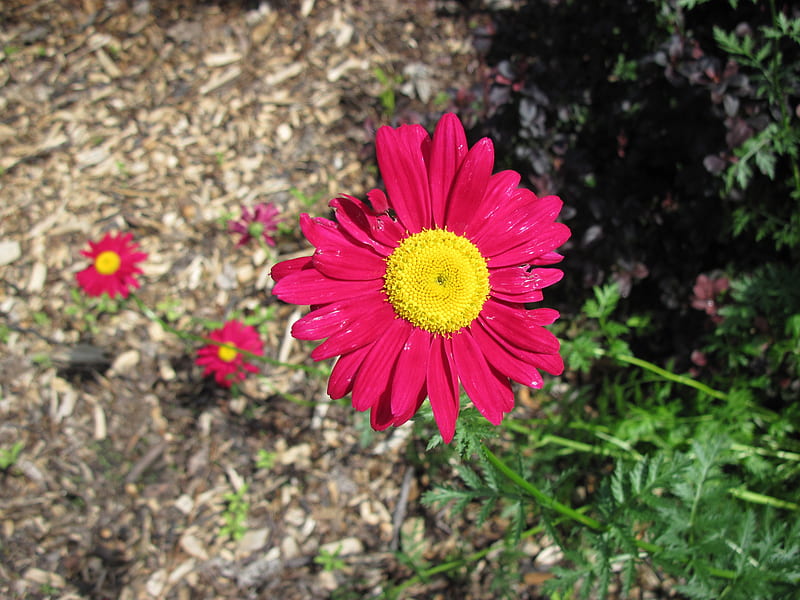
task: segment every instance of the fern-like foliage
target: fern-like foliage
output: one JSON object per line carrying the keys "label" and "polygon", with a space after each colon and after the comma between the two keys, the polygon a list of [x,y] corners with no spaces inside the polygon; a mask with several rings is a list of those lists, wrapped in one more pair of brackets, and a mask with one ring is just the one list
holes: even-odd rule
{"label": "fern-like foliage", "polygon": [[788,397],[797,392],[781,389],[781,380],[796,378],[800,370],[800,269],[795,265],[785,265],[772,263],[731,280],[731,288],[719,312],[723,319],[717,326],[706,350],[724,360],[730,368],[740,370],[745,369],[753,372],[747,383],[753,388],[766,388],[770,395],[782,395]]}
{"label": "fern-like foliage", "polygon": [[731,497],[732,478],[724,471],[732,458],[729,439],[717,436],[694,441],[689,452],[669,455],[663,451],[641,461],[618,461],[612,476],[605,480],[598,493],[595,506],[607,528],[602,531],[583,530],[580,547],[585,550],[568,552],[574,568],[557,570],[558,578],[550,581],[546,589],[552,593],[566,594],[576,590],[581,598],[605,598],[611,580],[619,576],[624,589],[629,589],[639,568],[651,568],[678,581],[675,589],[691,599],[776,600],[795,598],[800,585],[800,521],[795,513],[782,516],[772,508],[740,502]]}
{"label": "fern-like foliage", "polygon": [[500,500],[507,497],[508,489],[498,487],[495,473],[488,475],[486,469],[481,476],[476,471],[465,465],[460,464],[455,468],[462,485],[445,485],[439,486],[425,493],[422,498],[422,504],[426,506],[442,507],[448,504],[451,512],[455,514],[463,512],[471,502],[479,502],[481,506],[475,525],[481,526],[492,514]]}
{"label": "fern-like foliage", "polygon": [[[757,32],[744,35],[714,27],[714,38],[721,49],[733,60],[742,66],[753,82],[755,99],[767,108],[768,121],[733,151],[735,156],[724,176],[727,194],[735,188],[746,190],[751,187],[757,171],[771,181],[777,180],[781,161],[785,172],[791,173],[779,201],[745,202],[733,212],[733,229],[736,236],[749,229],[753,230],[758,240],[773,239],[777,249],[785,248],[794,249],[800,245],[800,218],[797,211],[800,198],[800,169],[797,164],[800,156],[800,130],[793,115],[792,98],[797,93],[797,74],[800,67],[797,50],[800,43],[800,19],[776,10],[773,4],[773,24],[759,27]],[[786,194],[792,198],[787,202],[783,199]],[[755,198],[759,198],[759,192],[753,189]]]}

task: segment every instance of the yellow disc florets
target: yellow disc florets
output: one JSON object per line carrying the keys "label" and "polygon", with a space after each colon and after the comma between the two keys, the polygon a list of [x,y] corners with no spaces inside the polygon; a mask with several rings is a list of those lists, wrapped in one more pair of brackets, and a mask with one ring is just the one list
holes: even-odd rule
{"label": "yellow disc florets", "polygon": [[224,362],[230,362],[234,360],[238,354],[237,351],[232,348],[225,346],[218,346],[218,358]]}
{"label": "yellow disc florets", "polygon": [[110,275],[115,273],[120,267],[121,261],[119,254],[113,251],[103,251],[95,258],[95,267],[98,273],[102,275]]}
{"label": "yellow disc florets", "polygon": [[479,314],[490,292],[488,267],[485,260],[475,245],[464,237],[443,229],[430,229],[410,236],[403,240],[387,259],[384,289],[397,314],[411,323],[432,333],[444,335],[455,332],[471,323]]}

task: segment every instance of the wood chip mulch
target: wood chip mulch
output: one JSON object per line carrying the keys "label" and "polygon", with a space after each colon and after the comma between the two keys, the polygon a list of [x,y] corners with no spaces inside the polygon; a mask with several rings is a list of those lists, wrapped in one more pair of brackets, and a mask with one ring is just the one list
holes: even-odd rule
{"label": "wood chip mulch", "polygon": [[[0,596],[7,598],[372,598],[415,574],[396,557],[402,534],[418,538],[424,557],[433,563],[501,539],[501,524],[490,524],[466,537],[453,523],[419,505],[420,492],[430,483],[407,454],[424,451],[424,441],[409,444],[410,426],[382,434],[363,446],[365,420],[344,403],[330,403],[325,394],[325,378],[268,364],[234,396],[201,377],[191,346],[144,316],[133,303],[99,309],[76,291],[75,273],[87,265],[78,252],[107,231],[130,231],[148,255],[139,298],[176,328],[203,334],[202,323],[263,314],[262,332],[270,358],[309,365],[310,346],[292,340],[285,332],[298,311],[271,298],[269,270],[276,261],[310,252],[295,226],[300,211],[326,215],[326,200],[342,192],[361,197],[378,182],[371,149],[376,127],[386,123],[379,72],[396,81],[396,115],[430,125],[461,89],[473,86],[480,67],[470,40],[468,17],[457,3],[319,0],[215,3],[161,0],[4,0],[0,14],[0,450],[23,445],[17,461],[0,474]],[[226,217],[259,202],[276,202],[286,221],[275,253],[253,246],[238,248],[226,229]],[[406,598],[490,598],[484,561],[452,578],[433,579],[405,589]],[[241,537],[225,533],[238,498],[247,509]],[[338,568],[325,570],[320,556],[341,558]],[[534,597],[533,586],[519,597]]]}

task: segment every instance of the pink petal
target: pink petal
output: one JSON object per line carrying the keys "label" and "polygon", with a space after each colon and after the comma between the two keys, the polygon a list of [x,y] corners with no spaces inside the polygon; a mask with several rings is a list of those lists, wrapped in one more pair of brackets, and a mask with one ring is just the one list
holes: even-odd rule
{"label": "pink petal", "polygon": [[427,397],[427,391],[424,386],[420,391],[416,399],[416,401],[411,404],[409,411],[401,415],[393,415],[392,425],[399,426],[405,423],[409,420],[416,414],[420,407]]}
{"label": "pink petal", "polygon": [[94,295],[94,282],[97,276],[92,273],[95,267],[87,267],[87,268],[77,273],[76,274],[76,279],[80,287],[89,295]]}
{"label": "pink petal", "polygon": [[431,344],[427,370],[427,389],[434,417],[444,442],[449,444],[453,437],[460,406],[459,397],[459,385],[455,370],[452,352],[451,338],[444,338],[440,336],[433,336]]}
{"label": "pink petal", "polygon": [[350,243],[348,245],[337,248],[331,247],[318,248],[313,257],[314,266],[323,274],[334,279],[349,280],[362,280],[381,279],[386,273],[386,263],[384,259],[374,252],[360,248]]}
{"label": "pink petal", "polygon": [[283,278],[292,273],[297,272],[305,268],[310,268],[312,256],[308,256],[285,260],[273,266],[270,274],[274,281],[278,281]]}
{"label": "pink petal", "polygon": [[382,287],[382,280],[376,279],[361,281],[348,281],[329,278],[315,269],[304,269],[289,274],[279,279],[273,288],[273,294],[285,302],[303,305],[325,304],[350,297],[379,292]]}
{"label": "pink petal", "polygon": [[303,340],[316,340],[329,337],[347,328],[367,314],[380,311],[386,302],[385,298],[380,294],[372,294],[348,298],[327,304],[315,309],[295,322],[291,329],[292,337]]}
{"label": "pink petal", "polygon": [[425,140],[430,140],[427,132],[420,125],[404,125],[396,129],[386,126],[379,128],[376,137],[376,151],[379,168],[384,180],[390,203],[400,221],[410,233],[417,233],[431,224],[430,205],[430,195],[427,172],[422,148]]}
{"label": "pink petal", "polygon": [[515,303],[535,303],[540,302],[545,298],[542,292],[538,290],[534,290],[521,294],[512,294],[493,289],[491,291],[491,296],[497,299]]}
{"label": "pink petal", "polygon": [[526,362],[521,356],[511,353],[507,346],[501,344],[487,333],[480,321],[470,329],[473,336],[491,365],[506,376],[531,388],[541,388],[543,384],[543,379],[533,364]]}
{"label": "pink petal", "polygon": [[[566,242],[569,238],[571,233],[568,227],[560,223],[553,223],[539,227],[531,234],[532,238],[528,243],[524,242],[509,249],[494,255],[483,254],[483,247],[478,246],[482,253],[487,259],[487,265],[492,268],[530,263],[536,264],[536,259]],[[520,238],[510,234],[508,238],[510,244],[518,243]]]}
{"label": "pink petal", "polygon": [[545,325],[549,325],[553,323],[561,316],[557,310],[548,308],[537,308],[539,309],[527,310],[526,313],[526,318],[536,325],[542,326]]}
{"label": "pink petal", "polygon": [[128,254],[121,254],[126,265],[128,267],[134,270],[133,272],[142,272],[139,268],[132,264],[133,263],[142,262],[147,259],[148,255],[147,253],[139,252],[133,252]]}
{"label": "pink petal", "polygon": [[389,255],[394,248],[386,245],[375,239],[373,230],[377,228],[378,220],[374,215],[367,214],[365,206],[355,198],[347,197],[339,197],[330,201],[329,205],[336,210],[336,218],[338,223],[347,234],[363,246],[374,250],[383,256]]}
{"label": "pink petal", "polygon": [[399,222],[395,221],[387,215],[381,215],[370,221],[371,233],[377,242],[381,243],[384,247],[389,248],[387,255],[391,253],[399,244],[401,240],[407,237],[407,232]]}
{"label": "pink petal", "polygon": [[492,295],[501,299],[520,303],[541,301],[542,297],[540,290],[557,282],[563,277],[563,272],[558,269],[530,269],[524,266],[515,266],[490,270],[490,286]]}
{"label": "pink petal", "polygon": [[343,229],[354,239],[371,248],[383,256],[388,256],[394,249],[405,235],[405,231],[401,225],[393,220],[387,215],[377,215],[369,214],[362,203],[354,198],[346,197],[340,197],[331,201],[329,205],[337,210],[337,220]]}
{"label": "pink petal", "polygon": [[332,335],[313,350],[310,356],[316,361],[322,360],[345,354],[372,342],[384,335],[386,328],[391,326],[397,320],[392,307],[387,301],[375,305],[370,313],[363,312],[356,320],[348,323],[347,327]]}
{"label": "pink petal", "polygon": [[[108,294],[112,297],[116,294],[118,294],[123,298],[128,298],[131,290],[124,282],[118,280],[113,283],[114,288],[112,293]],[[138,284],[133,286],[134,287],[138,287]]]}
{"label": "pink petal", "polygon": [[540,326],[534,311],[529,311],[523,308],[514,308],[490,298],[486,301],[478,318],[486,327],[488,331],[493,332],[513,345],[530,351],[542,353],[555,353],[559,351],[560,345],[556,337],[551,333]]}
{"label": "pink petal", "polygon": [[543,370],[552,375],[556,376],[561,375],[564,371],[564,364],[563,359],[560,354],[544,354],[538,353],[530,356],[528,360],[539,369]]}
{"label": "pink petal", "polygon": [[[242,361],[240,365],[241,370],[251,373],[256,373],[260,370],[255,365]],[[241,373],[243,380],[245,377],[244,373]]]}
{"label": "pink petal", "polygon": [[490,366],[469,330],[465,329],[452,338],[453,352],[456,369],[459,379],[467,394],[480,413],[493,424],[497,425],[502,421],[504,414],[510,411],[515,403],[509,380]]}
{"label": "pink petal", "polygon": [[400,351],[394,371],[391,400],[391,411],[398,422],[405,422],[416,412],[420,396],[425,386],[428,356],[431,342],[431,334],[423,329],[412,327]]}
{"label": "pink petal", "polygon": [[361,411],[374,406],[382,394],[390,388],[390,379],[398,354],[404,343],[408,338],[412,325],[403,319],[395,319],[386,326],[377,329],[380,333],[363,362],[356,376],[352,392],[352,401],[355,409]]}
{"label": "pink petal", "polygon": [[299,218],[299,224],[304,235],[312,245],[318,248],[327,244],[340,240],[342,236],[337,223],[329,219],[318,217],[311,217],[306,213],[302,213]]}
{"label": "pink petal", "polygon": [[514,201],[515,193],[520,182],[520,175],[514,170],[505,170],[491,175],[481,203],[467,227],[465,233],[470,237],[480,230],[486,221],[495,217],[498,211],[503,212],[510,211]]}
{"label": "pink petal", "polygon": [[357,372],[372,345],[367,345],[340,356],[335,363],[328,381],[327,390],[328,395],[333,399],[339,399],[343,397],[352,390],[353,382]]}
{"label": "pink petal", "polygon": [[543,353],[527,350],[511,343],[503,338],[495,331],[490,328],[483,322],[479,320],[479,325],[480,329],[488,334],[498,345],[502,347],[511,355],[537,368],[545,371],[553,375],[560,375],[564,369],[564,365],[562,357],[557,353]]}
{"label": "pink petal", "polygon": [[474,217],[483,199],[491,174],[494,162],[494,151],[492,142],[487,138],[483,138],[472,147],[462,163],[450,192],[445,220],[445,224],[449,230],[458,235],[462,235],[468,224]]}
{"label": "pink petal", "polygon": [[564,257],[560,254],[555,252],[547,252],[529,261],[531,265],[538,266],[543,266],[550,265],[558,263],[562,261]]}
{"label": "pink petal", "polygon": [[312,218],[303,213],[300,217],[300,227],[307,238],[317,249],[313,257],[314,264],[323,274],[336,279],[354,280],[359,279],[371,279],[382,277],[385,271],[385,264],[381,256],[368,248],[357,244],[354,239],[344,233],[344,228],[330,220],[322,218]]}
{"label": "pink petal", "polygon": [[510,190],[506,189],[501,202],[492,202],[487,199],[485,205],[485,212],[483,216],[483,221],[474,223],[474,235],[479,238],[484,235],[492,235],[486,228],[495,228],[508,221],[515,222],[527,216],[540,200],[532,191],[526,188],[517,187]]}
{"label": "pink petal", "polygon": [[540,229],[551,224],[558,215],[563,204],[559,198],[553,196],[537,199],[530,190],[518,189],[514,196],[518,198],[525,198],[515,210],[486,221],[484,226],[471,238],[479,247],[483,255],[487,257],[493,256],[501,252],[525,243],[537,237]]}
{"label": "pink petal", "polygon": [[371,204],[373,209],[377,213],[387,213],[389,206],[388,199],[383,191],[379,189],[374,189],[367,193],[367,197]]}
{"label": "pink petal", "polygon": [[395,424],[395,420],[391,412],[390,401],[390,396],[391,392],[387,389],[380,395],[371,407],[370,418],[370,423],[372,428],[377,431],[382,431]]}
{"label": "pink petal", "polygon": [[468,146],[463,126],[456,115],[449,113],[442,116],[438,123],[434,132],[428,170],[433,216],[433,226],[439,228],[443,227],[447,201],[456,175],[468,151]]}

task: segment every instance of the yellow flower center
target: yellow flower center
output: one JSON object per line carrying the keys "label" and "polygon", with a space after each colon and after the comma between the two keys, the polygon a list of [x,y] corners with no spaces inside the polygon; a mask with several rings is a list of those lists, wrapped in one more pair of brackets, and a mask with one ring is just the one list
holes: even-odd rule
{"label": "yellow flower center", "polygon": [[413,324],[432,333],[444,335],[455,332],[471,323],[479,314],[490,292],[488,267],[485,260],[475,245],[466,238],[443,229],[429,229],[410,236],[403,241],[387,259],[384,289],[396,313]]}
{"label": "yellow flower center", "polygon": [[98,273],[102,275],[110,275],[116,272],[120,268],[121,260],[119,254],[113,251],[103,251],[95,258],[95,267]]}
{"label": "yellow flower center", "polygon": [[223,361],[227,363],[232,361],[238,356],[238,352],[232,348],[224,346],[218,346],[218,358]]}

